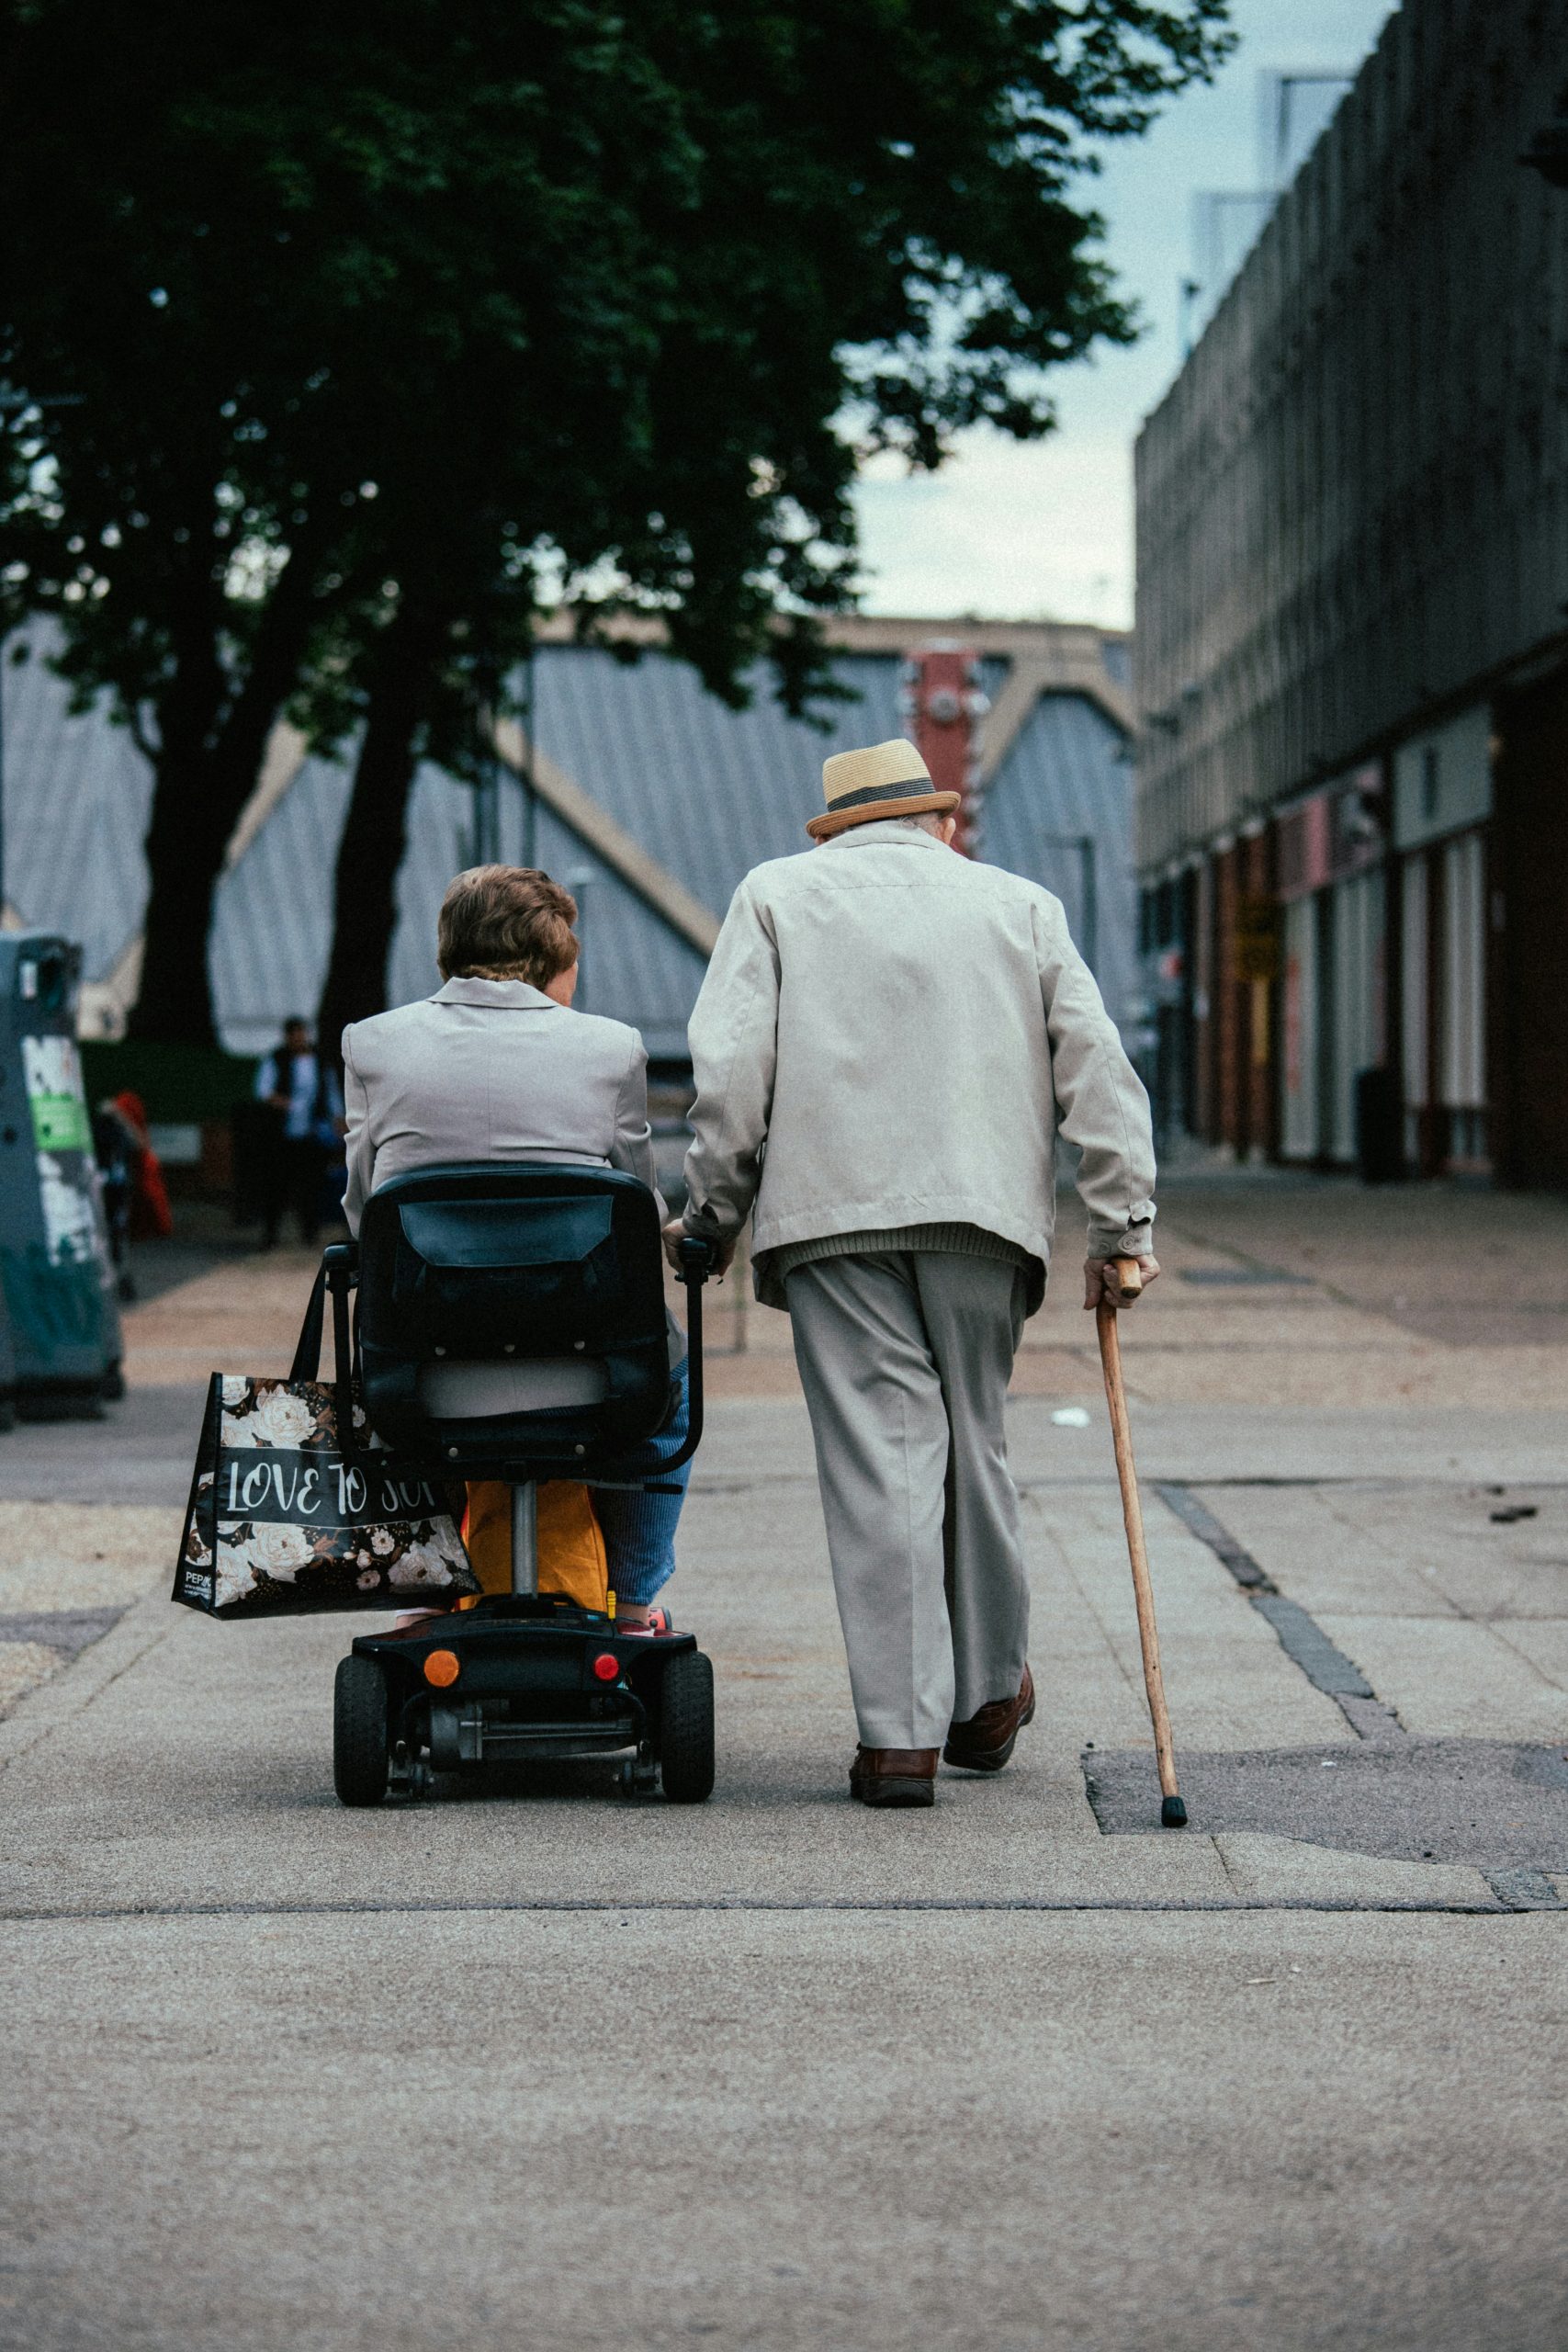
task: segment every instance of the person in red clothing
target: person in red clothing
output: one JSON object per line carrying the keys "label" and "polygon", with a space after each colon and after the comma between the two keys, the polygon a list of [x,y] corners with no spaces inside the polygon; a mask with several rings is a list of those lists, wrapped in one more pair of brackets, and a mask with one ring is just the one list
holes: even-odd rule
{"label": "person in red clothing", "polygon": [[151,1145],[143,1102],[136,1093],[125,1091],[100,1102],[92,1119],[94,1148],[112,1259],[117,1271],[120,1300],[130,1302],[137,1295],[128,1256],[130,1240],[168,1236],[172,1230],[172,1216],[161,1165]]}
{"label": "person in red clothing", "polygon": [[143,1099],[132,1091],[125,1091],[113,1097],[113,1107],[122,1119],[131,1139],[129,1235],[131,1240],[169,1238],[173,1229],[172,1212],[160,1160],[152,1147]]}

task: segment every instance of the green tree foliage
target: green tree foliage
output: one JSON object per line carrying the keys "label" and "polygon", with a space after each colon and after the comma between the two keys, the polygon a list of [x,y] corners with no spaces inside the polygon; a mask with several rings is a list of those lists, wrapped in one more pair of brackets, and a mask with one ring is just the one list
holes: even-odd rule
{"label": "green tree foliage", "polygon": [[930,467],[959,427],[984,420],[1021,436],[1047,428],[1046,368],[1132,330],[1094,249],[1094,216],[1071,199],[1090,141],[1128,133],[1223,50],[1224,0],[728,0],[708,8],[670,0],[319,0],[214,9],[195,0],[10,0],[0,11],[0,366],[14,386],[61,404],[12,412],[6,483],[9,611],[49,610],[64,630],[61,667],[85,697],[107,687],[156,770],[141,1033],[205,1039],[212,1030],[205,945],[221,857],[277,714],[293,707],[324,743],[364,728],[339,890],[336,1009],[371,1010],[385,948],[408,782],[422,745],[460,752],[460,712],[486,672],[511,662],[541,593],[570,594],[590,628],[629,607],[660,615],[673,648],[733,700],[763,653],[795,707],[818,681],[813,616],[851,594],[855,557],[849,496],[858,450],[888,446]]}

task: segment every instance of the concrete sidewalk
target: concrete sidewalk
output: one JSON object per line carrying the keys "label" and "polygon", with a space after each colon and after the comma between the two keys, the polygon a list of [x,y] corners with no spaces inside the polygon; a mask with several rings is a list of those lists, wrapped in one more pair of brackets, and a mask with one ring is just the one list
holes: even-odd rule
{"label": "concrete sidewalk", "polygon": [[1568,1987],[1568,1487],[1563,1472],[1568,1216],[1553,1203],[1257,1183],[1175,1195],[1161,1231],[1166,1277],[1125,1332],[1173,1723],[1193,1799],[1190,1830],[1161,1833],[1119,1509],[1089,1324],[1065,1295],[1031,1329],[1010,1427],[1033,1582],[1040,1718],[998,1781],[944,1774],[934,1815],[869,1815],[846,1796],[853,1724],[786,1324],[752,1309],[742,1352],[714,1356],[712,1429],[694,1476],[673,1604],[716,1657],[721,1717],[718,1790],[700,1811],[623,1800],[592,1770],[447,1787],[428,1805],[347,1815],[330,1792],[330,1675],[358,1620],[215,1626],[165,1601],[204,1371],[264,1370],[291,1351],[306,1262],[225,1263],[131,1315],[132,1395],[117,1420],[0,1441],[0,1690],[19,1693],[0,1727],[2,1945],[10,2032],[7,2284],[16,2340],[41,2346],[881,2346],[1551,2347],[1568,2337],[1563,2113],[1551,2066]]}

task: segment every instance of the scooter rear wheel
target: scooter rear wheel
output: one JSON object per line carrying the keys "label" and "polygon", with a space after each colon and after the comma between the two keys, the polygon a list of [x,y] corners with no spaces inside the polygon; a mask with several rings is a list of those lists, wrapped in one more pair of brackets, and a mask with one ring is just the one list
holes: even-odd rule
{"label": "scooter rear wheel", "polygon": [[711,1661],[701,1652],[692,1651],[672,1658],[664,1669],[660,1707],[660,1767],[664,1795],[675,1803],[699,1803],[710,1796],[715,1780],[714,1682]]}
{"label": "scooter rear wheel", "polygon": [[389,1769],[388,1734],[389,1704],[387,1681],[381,1668],[374,1659],[349,1654],[338,1665],[334,1690],[333,1754],[334,1785],[344,1805],[363,1807],[379,1804],[387,1794]]}

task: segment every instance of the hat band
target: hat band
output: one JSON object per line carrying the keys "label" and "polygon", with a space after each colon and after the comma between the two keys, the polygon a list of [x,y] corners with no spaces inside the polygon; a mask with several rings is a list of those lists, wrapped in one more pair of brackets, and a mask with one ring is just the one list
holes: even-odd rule
{"label": "hat band", "polygon": [[937,794],[940,789],[928,775],[923,777],[913,776],[889,784],[866,787],[836,797],[828,801],[826,813],[831,815],[876,802]]}

